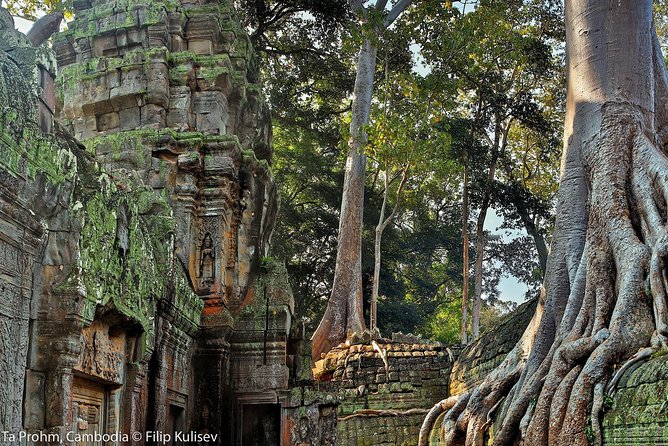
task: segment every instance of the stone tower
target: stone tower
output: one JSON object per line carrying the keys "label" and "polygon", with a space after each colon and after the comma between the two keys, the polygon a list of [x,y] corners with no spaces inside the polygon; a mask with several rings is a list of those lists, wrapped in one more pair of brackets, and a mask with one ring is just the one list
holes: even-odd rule
{"label": "stone tower", "polygon": [[[241,401],[277,404],[276,389],[287,389],[289,375],[286,352],[292,314],[292,297],[287,289],[272,320],[278,343],[268,345],[264,334],[263,352],[258,349],[256,329],[244,332],[244,319],[252,327],[263,314],[239,315],[259,292],[256,286],[274,221],[277,201],[271,174],[271,128],[268,108],[262,95],[256,59],[248,36],[241,29],[231,1],[182,0],[87,0],[75,2],[75,19],[53,44],[61,71],[58,106],[63,126],[85,145],[88,152],[115,178],[137,178],[169,201],[176,221],[175,258],[185,271],[192,287],[204,304],[193,364],[188,428],[201,432],[222,433],[221,445],[240,441]],[[170,414],[152,414],[157,429],[168,429]],[[170,391],[167,385],[157,391],[164,398]],[[161,355],[155,363],[169,362],[168,355]],[[169,402],[160,406],[164,412],[174,405]]]}
{"label": "stone tower", "polygon": [[[230,2],[183,0],[74,0],[75,19],[54,39],[53,50],[32,47],[26,37],[15,31],[11,17],[0,7],[0,252],[0,371],[0,396],[9,403],[0,405],[0,430],[41,434],[39,444],[78,444],[65,438],[67,433],[84,434],[192,432],[217,435],[209,444],[279,444],[301,399],[291,398],[290,386],[308,371],[307,348],[300,348],[300,330],[292,330],[293,303],[284,268],[265,258],[278,203],[271,173],[271,126],[249,37],[241,30]],[[115,439],[105,444],[151,444],[151,438]]]}

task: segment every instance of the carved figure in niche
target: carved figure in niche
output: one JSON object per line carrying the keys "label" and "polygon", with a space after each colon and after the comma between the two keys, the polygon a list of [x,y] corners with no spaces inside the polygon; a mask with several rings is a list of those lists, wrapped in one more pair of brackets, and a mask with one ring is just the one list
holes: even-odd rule
{"label": "carved figure in niche", "polygon": [[199,278],[204,286],[209,286],[213,283],[215,275],[215,251],[210,233],[207,232],[203,239],[200,251]]}
{"label": "carved figure in niche", "polygon": [[[199,433],[203,435],[208,434],[210,431],[208,427],[209,425],[209,420],[210,412],[209,405],[207,401],[205,401],[202,406],[201,413],[201,427]],[[209,444],[209,442],[199,442],[198,445],[205,446]]]}

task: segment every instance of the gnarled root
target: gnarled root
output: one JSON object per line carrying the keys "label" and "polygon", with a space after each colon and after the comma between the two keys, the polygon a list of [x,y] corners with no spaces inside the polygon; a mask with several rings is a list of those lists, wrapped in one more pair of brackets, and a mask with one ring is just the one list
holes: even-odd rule
{"label": "gnarled root", "polygon": [[[544,313],[532,337],[528,329],[522,340],[531,339],[529,349],[518,349],[477,388],[471,392],[466,405],[455,404],[445,416],[446,445],[483,446],[492,420],[489,412],[498,411],[497,427],[492,444],[496,446],[520,444],[528,445],[575,446],[602,445],[602,433],[600,424],[606,393],[613,393],[622,375],[631,367],[665,346],[668,335],[668,317],[666,263],[668,256],[668,158],[646,137],[644,113],[630,104],[610,102],[601,107],[601,129],[596,138],[582,143],[580,164],[588,185],[585,224],[580,228],[557,228],[556,239],[561,232],[581,234],[579,250],[574,250],[573,235],[564,236],[563,244],[572,243],[567,249],[553,253],[545,286],[546,296],[539,306]],[[614,366],[623,363],[613,375]]]}
{"label": "gnarled root", "polygon": [[443,413],[451,409],[463,396],[451,396],[435,404],[426,416],[421,427],[419,434],[418,446],[427,446],[430,433],[438,417]]}

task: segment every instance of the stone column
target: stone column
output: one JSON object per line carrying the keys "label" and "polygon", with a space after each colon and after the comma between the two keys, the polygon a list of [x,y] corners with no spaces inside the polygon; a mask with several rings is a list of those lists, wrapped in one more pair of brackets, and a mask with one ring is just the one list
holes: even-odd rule
{"label": "stone column", "polygon": [[73,383],[74,379],[73,370],[77,362],[80,352],[80,345],[78,333],[72,333],[76,327],[69,326],[70,334],[53,341],[50,346],[54,356],[51,362],[51,367],[47,370],[45,392],[46,390],[46,427],[48,433],[58,433],[62,443],[55,442],[52,446],[61,445],[71,445],[66,440],[66,433],[73,430],[72,420]]}
{"label": "stone column", "polygon": [[231,403],[232,393],[229,387],[229,351],[230,345],[224,332],[219,336],[213,336],[205,329],[198,348],[193,359],[194,378],[196,390],[194,415],[191,420],[191,429],[201,433],[218,434],[218,440],[211,445],[225,445],[232,444],[232,422]]}

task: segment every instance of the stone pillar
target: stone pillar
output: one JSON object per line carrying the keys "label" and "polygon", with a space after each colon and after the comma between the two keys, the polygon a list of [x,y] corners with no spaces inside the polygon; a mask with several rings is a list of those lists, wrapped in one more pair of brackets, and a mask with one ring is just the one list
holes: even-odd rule
{"label": "stone pillar", "polygon": [[62,324],[61,329],[65,328],[68,333],[53,341],[49,346],[53,356],[46,374],[45,396],[46,400],[46,417],[45,421],[47,432],[52,433],[58,433],[62,443],[53,443],[53,446],[60,445],[71,445],[66,440],[66,433],[72,431],[73,416],[72,409],[74,376],[73,371],[80,353],[79,335],[75,326]]}
{"label": "stone pillar", "polygon": [[[194,375],[196,391],[195,400],[195,411],[191,420],[191,430],[202,433],[218,434],[218,440],[211,445],[227,445],[232,444],[232,435],[233,429],[231,404],[232,393],[229,387],[229,351],[230,345],[224,333],[219,336],[207,336],[205,328],[202,339],[193,359],[194,367]],[[225,329],[229,332],[229,327]]]}
{"label": "stone pillar", "polygon": [[[130,435],[134,432],[139,432],[144,433],[146,430],[146,415],[149,409],[147,402],[147,387],[146,383],[148,364],[146,360],[142,360],[137,363],[131,363],[127,365],[126,378],[126,394],[124,403],[122,423],[122,431]],[[131,439],[130,446],[144,446],[144,440]]]}
{"label": "stone pillar", "polygon": [[154,425],[148,427],[152,430],[163,432],[167,432],[167,375],[166,346],[169,333],[168,323],[160,318],[158,324],[158,336],[159,342],[155,353],[156,360],[150,362],[151,369],[149,372],[154,376],[153,388],[149,390],[153,393],[153,407],[148,409],[152,411],[153,421]]}

